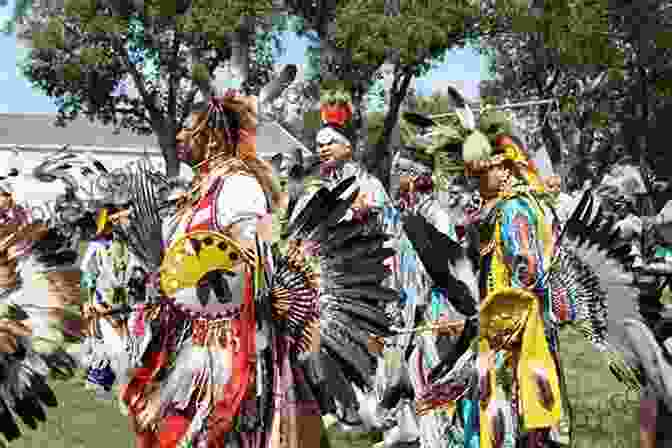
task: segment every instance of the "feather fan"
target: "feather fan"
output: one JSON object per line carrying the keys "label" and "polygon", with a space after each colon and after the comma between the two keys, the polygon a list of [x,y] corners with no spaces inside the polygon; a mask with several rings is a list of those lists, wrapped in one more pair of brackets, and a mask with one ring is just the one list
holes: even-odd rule
{"label": "feather fan", "polygon": [[428,273],[437,286],[450,292],[448,298],[457,311],[466,316],[473,316],[477,313],[476,298],[472,296],[467,285],[455,278],[450,269],[450,262],[454,263],[461,258],[466,257],[464,248],[433,226],[421,214],[409,214],[403,217],[404,228],[406,232]]}
{"label": "feather fan", "polygon": [[591,192],[586,192],[563,230],[561,245],[549,278],[553,295],[554,312],[561,322],[568,322],[577,327],[598,350],[606,354],[611,371],[622,381],[632,388],[639,388],[638,373],[624,361],[620,348],[624,320],[628,318],[641,318],[638,305],[638,291],[633,285],[633,275],[627,272],[617,256],[620,252],[618,232],[613,230],[613,221],[605,218],[600,207],[596,207]]}
{"label": "feather fan", "polygon": [[131,207],[131,217],[129,224],[121,226],[123,232],[128,241],[129,246],[134,253],[144,264],[149,271],[158,271],[161,265],[163,255],[162,222],[159,211],[161,207],[159,200],[159,194],[156,179],[145,164],[140,164],[129,174],[129,196]]}
{"label": "feather fan", "polygon": [[58,403],[54,393],[46,381],[49,367],[39,354],[32,351],[30,338],[20,336],[17,340],[17,352],[12,354],[4,353],[0,354],[0,431],[9,442],[13,441],[21,437],[21,432],[16,422],[17,417],[27,426],[33,430],[37,430],[39,422],[46,423],[46,416],[44,407],[56,407]]}
{"label": "feather fan", "polygon": [[[389,274],[384,265],[385,259],[394,254],[393,250],[382,247],[388,236],[381,232],[378,217],[372,213],[357,221],[344,219],[358,194],[359,189],[343,198],[357,180],[353,177],[341,182],[331,189],[322,188],[316,192],[288,225],[287,238],[316,243],[320,265],[318,318],[320,345],[319,352],[307,352],[301,362],[306,373],[307,380],[325,413],[338,409],[337,415],[343,423],[354,424],[355,412],[359,407],[356,387],[362,390],[372,390],[372,380],[377,363],[369,348],[370,336],[388,336],[391,323],[384,310],[384,303],[399,299],[398,292],[380,286]],[[312,323],[305,320],[301,324],[306,328]]]}

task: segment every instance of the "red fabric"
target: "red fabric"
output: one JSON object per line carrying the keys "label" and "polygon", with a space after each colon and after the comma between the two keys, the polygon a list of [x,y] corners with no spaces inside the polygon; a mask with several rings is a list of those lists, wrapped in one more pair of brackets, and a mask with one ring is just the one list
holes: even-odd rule
{"label": "red fabric", "polygon": [[341,127],[348,121],[352,118],[352,110],[350,105],[344,105],[338,104],[336,105],[323,105],[321,109],[321,117],[324,122],[331,124],[335,124]]}
{"label": "red fabric", "polygon": [[640,399],[640,427],[642,431],[649,432],[656,432],[657,408],[657,399],[648,397]]}
{"label": "red fabric", "polygon": [[[237,333],[240,339],[240,351],[233,354],[232,367],[233,374],[228,384],[224,386],[223,396],[221,400],[217,402],[209,420],[212,424],[208,433],[208,444],[212,447],[219,447],[225,434],[233,429],[233,419],[239,413],[243,400],[246,396],[250,381],[254,378],[252,371],[255,366],[249,362],[256,351],[256,327],[254,301],[253,273],[249,271],[246,274],[246,286],[240,320],[232,322],[232,330]],[[216,224],[212,216],[211,222],[195,223],[190,223],[187,228],[187,232],[216,230]],[[196,205],[196,210],[210,206],[215,199],[214,193],[218,190],[213,188]],[[162,448],[175,448],[168,444],[160,446]]]}
{"label": "red fabric", "polygon": [[[250,361],[256,352],[256,328],[254,300],[253,272],[249,271],[246,274],[246,286],[240,320],[232,321],[232,330],[238,335],[240,342],[240,351],[233,354],[232,367],[233,376],[224,389],[222,399],[216,403],[213,411],[209,419],[208,446],[220,448],[225,434],[233,429],[233,419],[240,411],[243,399],[246,397],[255,366]],[[159,448],[175,448],[188,429],[191,419],[180,416],[165,417],[160,427],[159,442]],[[216,230],[216,223],[212,215],[210,222],[188,223],[186,231],[188,232]],[[208,193],[202,197],[194,208],[196,213],[199,209],[207,208],[214,202],[217,189],[212,187]],[[150,369],[145,369],[140,377],[145,379]],[[148,368],[152,363],[147,363]]]}
{"label": "red fabric", "polygon": [[149,358],[143,367],[136,369],[132,379],[122,392],[121,397],[128,407],[130,412],[134,415],[138,414],[140,410],[137,406],[130,406],[133,399],[144,392],[145,386],[150,382],[157,371],[167,363],[168,357],[166,352],[162,351],[160,352],[151,352]]}
{"label": "red fabric", "polygon": [[495,140],[495,147],[499,148],[504,147],[510,145],[514,145],[514,144],[513,140],[507,135],[503,134],[498,136]]}
{"label": "red fabric", "polygon": [[190,424],[190,420],[182,416],[168,416],[161,421],[158,437],[158,448],[175,448],[178,443],[187,431]]}
{"label": "red fabric", "polygon": [[246,287],[244,301],[241,313],[241,320],[233,322],[233,328],[239,332],[241,350],[234,354],[232,369],[234,373],[230,381],[224,388],[224,397],[217,402],[210,418],[212,422],[216,422],[208,432],[208,444],[212,447],[218,447],[224,433],[232,431],[233,425],[233,419],[240,411],[242,401],[246,397],[250,383],[253,378],[254,363],[250,361],[255,354],[256,330],[254,303],[253,273],[248,271],[246,275]]}
{"label": "red fabric", "polygon": [[155,434],[152,432],[143,432],[141,433],[136,433],[136,443],[135,448],[157,448],[158,441]]}

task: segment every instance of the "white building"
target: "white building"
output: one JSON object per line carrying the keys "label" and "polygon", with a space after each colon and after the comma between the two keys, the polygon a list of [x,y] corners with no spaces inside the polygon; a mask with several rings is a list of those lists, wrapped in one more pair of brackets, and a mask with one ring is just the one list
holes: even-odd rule
{"label": "white building", "polygon": [[[20,199],[30,202],[50,201],[63,192],[63,187],[52,184],[39,184],[30,180],[29,174],[44,156],[60,149],[69,144],[73,150],[91,154],[109,169],[113,169],[148,155],[155,166],[163,170],[165,166],[155,136],[138,136],[125,129],[116,134],[112,126],[107,126],[81,118],[62,128],[55,126],[55,114],[14,114],[0,114],[0,177],[14,167],[25,176],[17,184],[17,194]],[[258,154],[264,158],[269,158],[278,153],[290,153],[301,144],[277,123],[263,123],[259,125],[257,138]],[[190,176],[189,169],[184,165],[184,174]]]}

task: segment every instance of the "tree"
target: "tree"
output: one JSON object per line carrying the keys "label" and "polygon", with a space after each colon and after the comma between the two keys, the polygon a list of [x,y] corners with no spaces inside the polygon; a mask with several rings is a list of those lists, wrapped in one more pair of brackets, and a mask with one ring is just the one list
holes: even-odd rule
{"label": "tree", "polygon": [[[538,98],[558,98],[563,109],[554,128],[546,121],[540,132],[556,168],[560,167],[563,141],[568,143],[565,152],[572,158],[565,164],[565,171],[576,173],[578,183],[596,174],[608,159],[605,155],[618,152],[619,146],[632,156],[651,154],[654,138],[646,138],[654,118],[651,113],[657,105],[663,107],[665,102],[661,93],[669,83],[669,9],[665,2],[653,0],[642,2],[608,2],[601,0],[589,3],[545,2],[542,7],[532,2],[533,11],[522,9],[513,11],[509,20],[510,31],[481,42],[485,52],[493,54],[491,71],[496,75],[495,81],[484,83],[482,93],[495,95],[500,100],[523,101]],[[541,106],[535,112],[540,120],[547,112],[547,106]],[[598,169],[594,173],[587,169],[593,161]],[[632,17],[641,18],[633,22]]]}
{"label": "tree", "polygon": [[[353,120],[357,135],[357,147],[368,167],[385,185],[389,187],[390,144],[398,118],[400,108],[414,77],[423,75],[452,48],[462,47],[476,35],[492,31],[492,27],[482,25],[480,8],[472,2],[466,1],[451,2],[450,5],[439,3],[421,7],[415,2],[403,0],[356,0],[330,1],[286,0],[286,6],[291,13],[301,18],[304,29],[312,31],[319,41],[322,81],[335,81],[345,82],[353,98],[354,114]],[[375,145],[367,147],[365,98],[375,80],[374,76],[386,62],[392,65],[393,74],[383,129]]]}
{"label": "tree", "polygon": [[[250,93],[255,93],[270,80],[272,63],[269,47],[274,41],[273,33],[282,28],[282,23],[270,22],[268,18],[272,5],[270,0],[230,0],[226,1],[194,0],[189,14],[176,17],[176,3],[161,0],[145,1],[143,11],[131,11],[129,15],[116,15],[111,5],[103,5],[93,0],[68,0],[62,10],[44,9],[34,12],[29,22],[45,24],[41,31],[32,33],[33,48],[29,60],[22,69],[25,76],[48,95],[58,99],[58,124],[64,126],[82,114],[92,119],[140,134],[155,134],[166,162],[168,176],[177,175],[179,167],[175,149],[175,132],[182,127],[199,92],[206,93],[217,68],[230,61],[233,74],[239,77],[243,88]],[[155,63],[155,72],[145,70],[151,61]],[[259,36],[255,53],[253,35]],[[142,25],[133,27],[134,21]]]}
{"label": "tree", "polygon": [[[10,34],[14,33],[16,29],[16,25],[26,20],[30,13],[32,1],[27,0],[16,0],[11,17],[5,20],[0,31],[5,34]],[[9,0],[0,0],[0,7],[5,7],[9,6]]]}

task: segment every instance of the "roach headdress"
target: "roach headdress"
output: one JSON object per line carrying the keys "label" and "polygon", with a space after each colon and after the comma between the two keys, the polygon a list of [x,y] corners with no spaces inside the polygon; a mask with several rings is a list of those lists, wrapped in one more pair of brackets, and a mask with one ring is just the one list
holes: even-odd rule
{"label": "roach headdress", "polygon": [[351,128],[351,123],[353,112],[352,104],[350,95],[343,90],[325,90],[321,92],[320,105],[320,114],[323,127],[317,135],[318,144],[342,143],[350,145],[353,139]]}

